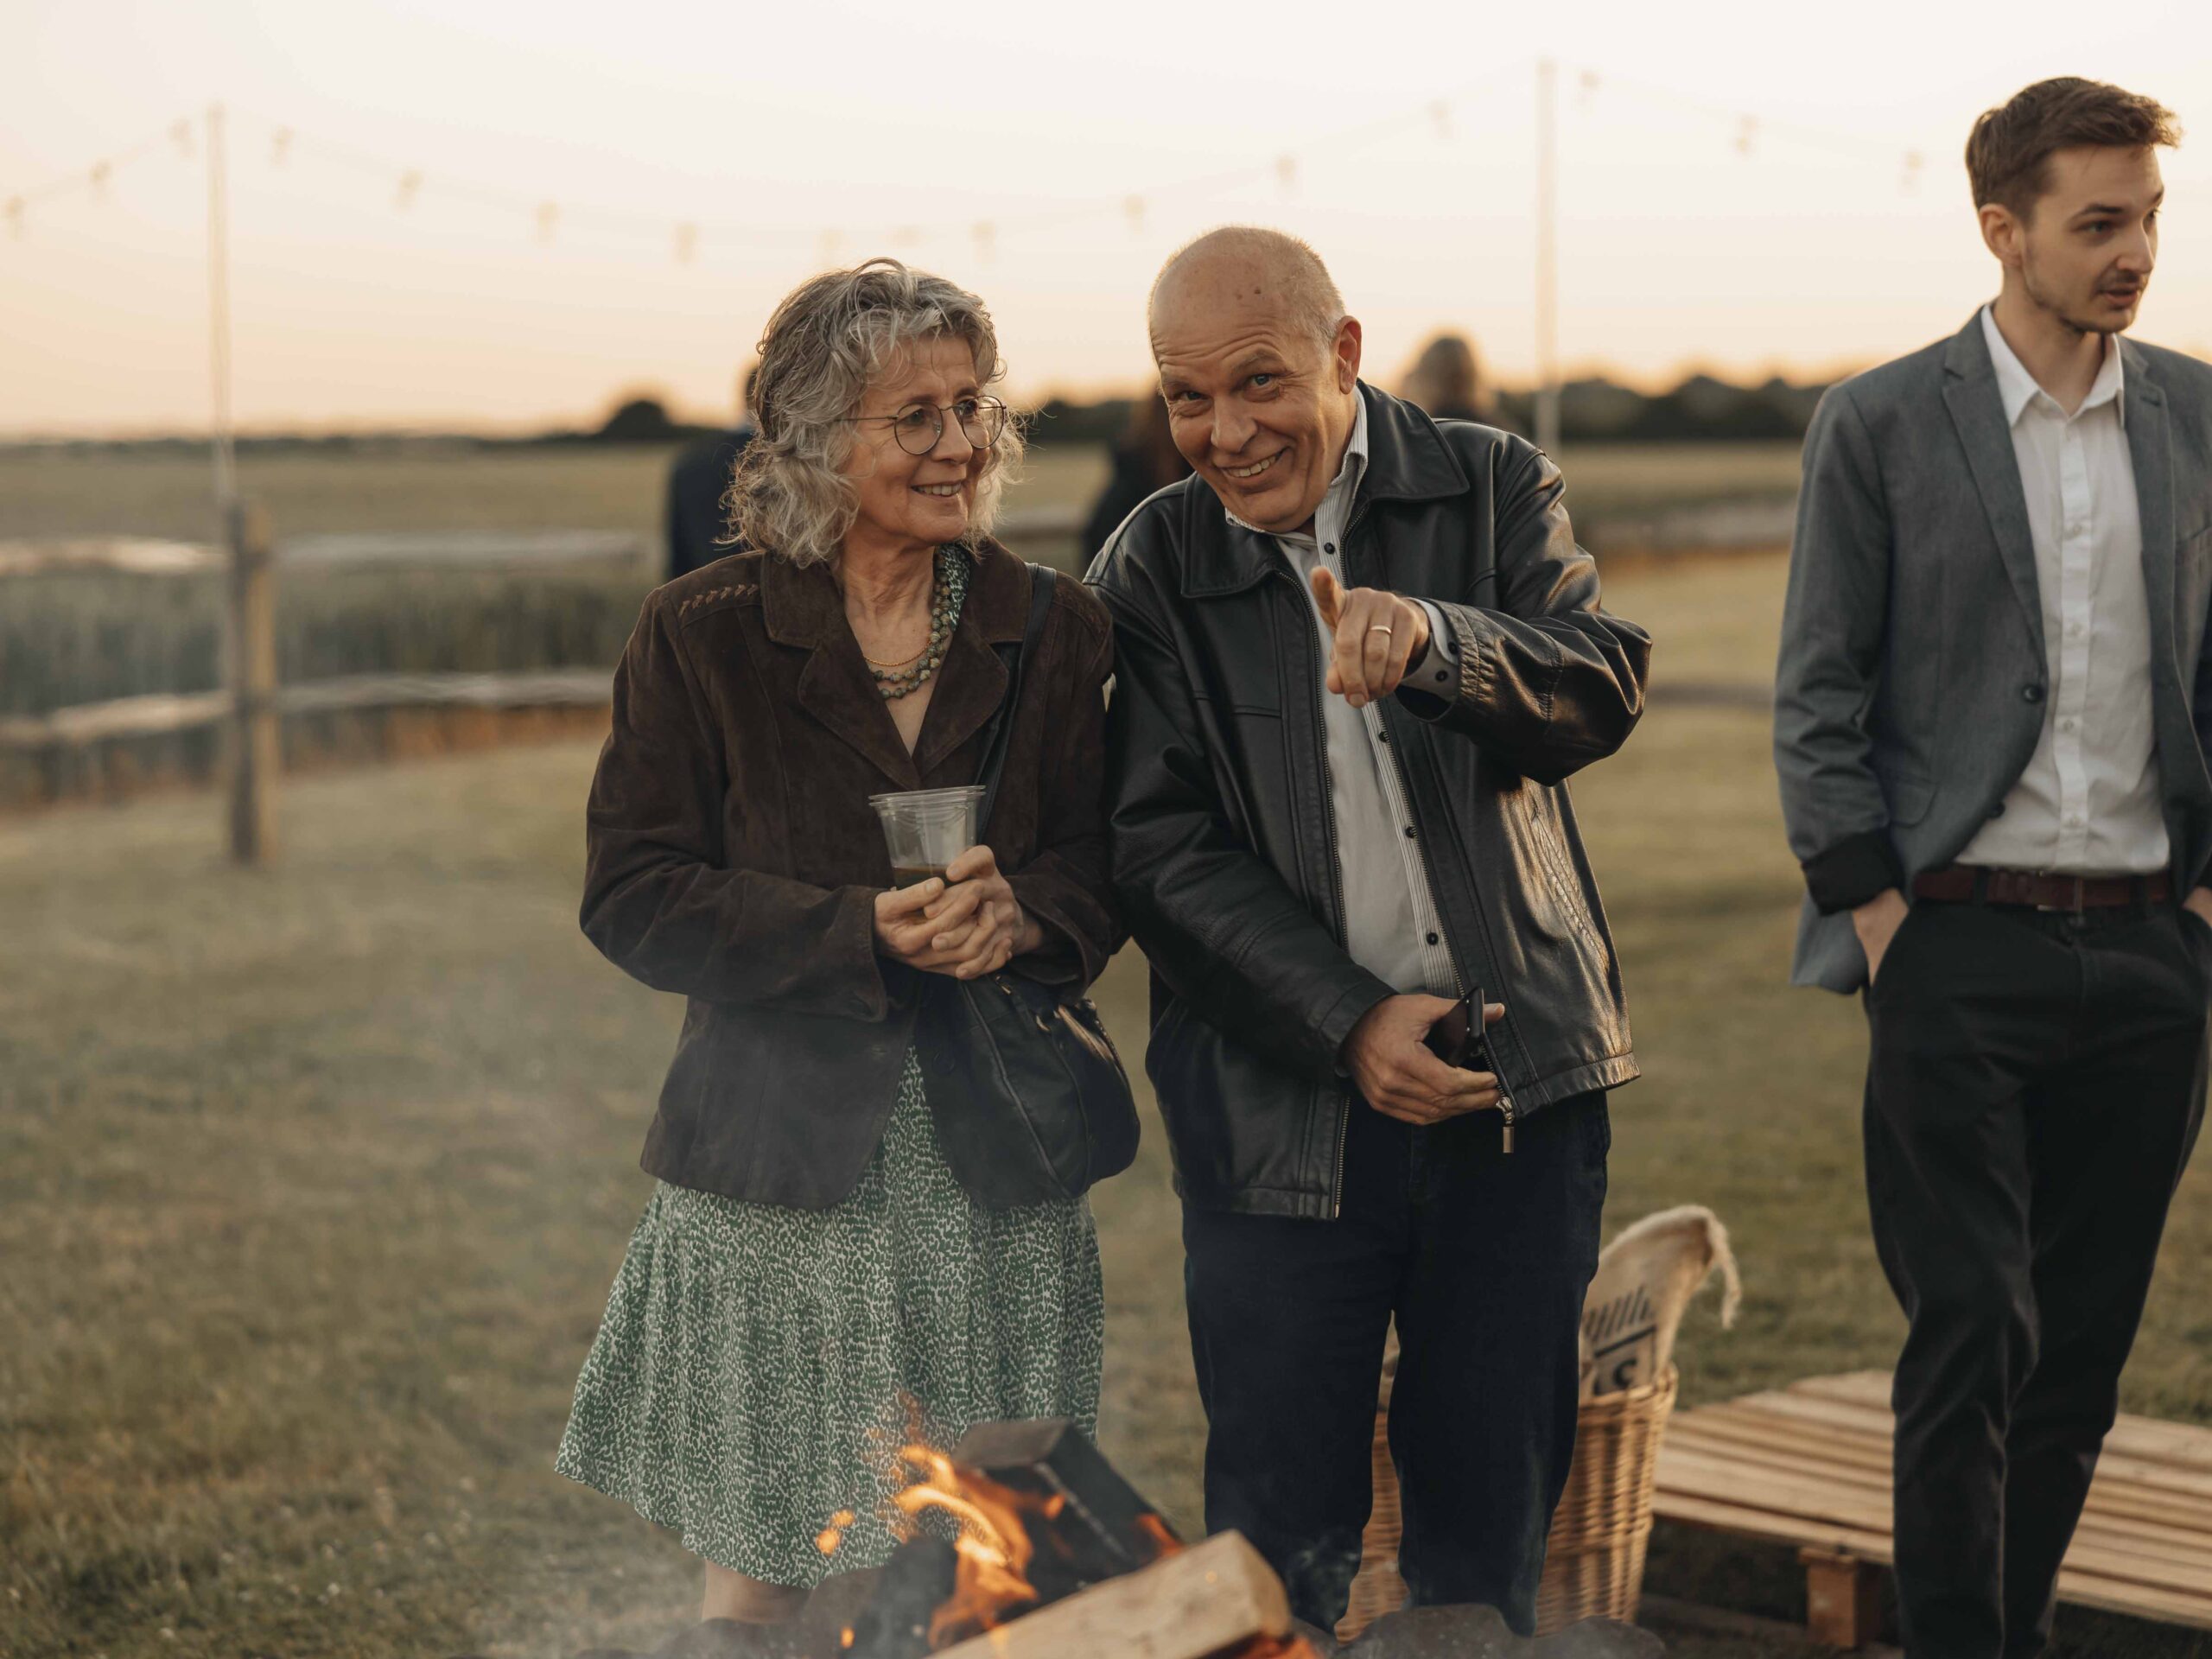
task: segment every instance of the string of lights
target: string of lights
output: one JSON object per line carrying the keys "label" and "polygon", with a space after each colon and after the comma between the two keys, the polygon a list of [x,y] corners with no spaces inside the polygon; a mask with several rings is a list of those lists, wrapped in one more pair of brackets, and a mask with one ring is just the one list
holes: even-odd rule
{"label": "string of lights", "polygon": [[[902,222],[868,226],[782,224],[707,216],[676,216],[521,190],[338,144],[274,119],[259,120],[253,139],[269,171],[284,172],[304,158],[360,175],[395,214],[404,215],[428,197],[469,205],[512,219],[518,232],[544,246],[597,227],[661,245],[677,264],[693,264],[709,247],[812,247],[821,265],[835,264],[846,250],[867,246],[911,247],[931,237],[963,236],[982,263],[990,263],[1008,235],[1117,218],[1131,236],[1141,236],[1155,208],[1179,199],[1199,199],[1272,185],[1287,199],[1298,194],[1308,157],[1344,156],[1424,130],[1442,143],[1455,139],[1459,111],[1477,95],[1527,74],[1529,66],[1516,65],[1267,157],[1115,197],[1088,199],[1046,209],[1014,209],[961,222]],[[1900,188],[1915,189],[1923,168],[1923,151],[1732,108],[1689,94],[1584,67],[1560,65],[1574,93],[1573,109],[1588,111],[1600,97],[1622,96],[1711,120],[1733,151],[1749,160],[1772,142],[1788,143],[1897,167]],[[41,203],[81,191],[104,200],[117,173],[168,149],[188,162],[197,156],[196,122],[188,116],[62,178],[0,198],[0,219],[15,238],[25,237]]]}

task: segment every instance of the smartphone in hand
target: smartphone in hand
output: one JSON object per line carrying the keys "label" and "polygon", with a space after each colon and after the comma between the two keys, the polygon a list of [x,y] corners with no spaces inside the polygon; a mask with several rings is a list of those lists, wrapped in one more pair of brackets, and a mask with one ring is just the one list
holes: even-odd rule
{"label": "smartphone in hand", "polygon": [[1431,1052],[1447,1065],[1469,1071],[1491,1072],[1496,1070],[1485,1041],[1484,993],[1478,985],[1470,989],[1451,1009],[1433,1024],[1423,1040]]}

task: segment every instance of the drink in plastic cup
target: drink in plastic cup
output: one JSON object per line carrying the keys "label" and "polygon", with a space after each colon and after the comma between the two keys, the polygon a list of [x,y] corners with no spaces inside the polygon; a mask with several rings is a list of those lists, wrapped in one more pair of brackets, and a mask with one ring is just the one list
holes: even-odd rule
{"label": "drink in plastic cup", "polygon": [[893,886],[902,888],[944,874],[947,867],[959,854],[976,844],[979,830],[978,818],[985,789],[979,785],[934,790],[877,794],[868,798],[882,823],[893,869]]}

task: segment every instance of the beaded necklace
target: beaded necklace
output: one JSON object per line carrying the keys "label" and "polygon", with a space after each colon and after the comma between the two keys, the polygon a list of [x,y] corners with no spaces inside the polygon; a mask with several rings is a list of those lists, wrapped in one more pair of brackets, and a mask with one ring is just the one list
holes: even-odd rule
{"label": "beaded necklace", "polygon": [[887,671],[869,663],[869,671],[880,696],[887,701],[901,699],[914,693],[931,678],[941,664],[961,613],[969,575],[968,559],[954,546],[941,546],[936,551],[929,641],[908,666]]}

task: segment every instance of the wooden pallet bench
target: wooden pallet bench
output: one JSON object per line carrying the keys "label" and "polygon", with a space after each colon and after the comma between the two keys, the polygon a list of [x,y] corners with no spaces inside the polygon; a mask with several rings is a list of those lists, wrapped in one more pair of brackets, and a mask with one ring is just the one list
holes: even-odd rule
{"label": "wooden pallet bench", "polygon": [[[1815,1639],[1847,1649],[1874,1637],[1879,1568],[1892,1562],[1891,1376],[1879,1371],[1804,1379],[1786,1388],[1678,1413],[1668,1427],[1660,1452],[1654,1513],[1668,1520],[1798,1546],[1808,1573],[1808,1627]],[[2212,1429],[2122,1415],[2107,1438],[2082,1517],[2058,1580],[2060,1599],[2172,1624],[2212,1630]]]}

